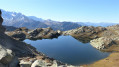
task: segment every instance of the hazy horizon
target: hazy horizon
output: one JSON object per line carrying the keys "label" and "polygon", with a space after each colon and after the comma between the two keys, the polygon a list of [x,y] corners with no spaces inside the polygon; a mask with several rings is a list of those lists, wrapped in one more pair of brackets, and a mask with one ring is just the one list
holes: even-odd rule
{"label": "hazy horizon", "polygon": [[[39,18],[48,19],[50,19],[56,21],[64,21],[81,22],[90,22],[97,23],[102,22],[119,23],[119,18],[118,20],[119,14],[119,8],[118,10],[119,3],[118,5],[119,1],[117,0],[69,0],[71,1],[67,0],[49,0],[51,1],[47,0],[9,0],[11,1],[7,0],[4,0],[0,2],[0,4],[1,8],[0,8],[1,10],[2,9],[6,11],[19,12],[27,16],[35,16]],[[5,5],[6,4],[8,5]]]}

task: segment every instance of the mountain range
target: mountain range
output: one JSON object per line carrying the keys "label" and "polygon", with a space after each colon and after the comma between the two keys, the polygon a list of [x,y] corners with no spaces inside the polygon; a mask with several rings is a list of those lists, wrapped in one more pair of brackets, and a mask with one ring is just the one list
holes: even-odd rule
{"label": "mountain range", "polygon": [[45,28],[50,27],[55,30],[59,30],[64,31],[73,29],[77,28],[81,26],[103,26],[104,27],[114,25],[119,23],[103,23],[105,22],[98,23],[84,22],[68,22],[66,21],[62,22],[50,20],[51,19],[45,20],[41,18],[38,18],[34,16],[26,16],[21,13],[14,12],[6,11],[2,9],[1,9],[3,14],[2,15],[2,16],[4,20],[3,25],[7,26],[11,26],[19,28],[20,27],[25,27],[29,29],[41,28]]}
{"label": "mountain range", "polygon": [[4,20],[3,25],[9,26],[13,26],[18,28],[19,27],[25,27],[30,29],[41,28],[45,28],[50,27],[55,30],[62,30],[63,31],[72,29],[82,26],[80,24],[69,22],[61,22],[49,20],[44,20],[40,18],[38,18],[34,16],[26,16],[20,13],[5,11],[6,10],[2,10],[2,16]]}

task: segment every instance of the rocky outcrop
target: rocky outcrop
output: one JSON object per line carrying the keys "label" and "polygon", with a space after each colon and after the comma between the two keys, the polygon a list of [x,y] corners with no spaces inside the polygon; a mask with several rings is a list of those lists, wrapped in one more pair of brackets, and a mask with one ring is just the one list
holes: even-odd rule
{"label": "rocky outcrop", "polygon": [[[117,51],[119,50],[113,50],[116,49],[119,47],[118,44],[119,46],[119,37],[117,36],[119,36],[118,32],[119,28],[119,25],[114,25],[112,26],[106,27],[107,30],[103,31],[105,32],[100,33],[100,38],[95,39],[90,41],[91,45],[96,48],[99,49],[108,49],[109,51],[113,51],[111,50]],[[114,46],[115,46],[115,47],[114,48]],[[109,49],[109,48],[110,48],[111,49]]]}
{"label": "rocky outcrop", "polygon": [[2,25],[3,19],[1,15],[2,15],[1,9],[0,11],[0,33],[4,33],[5,29]]}
{"label": "rocky outcrop", "polygon": [[1,9],[0,11],[0,26],[2,26],[3,19],[1,15],[2,15]]}
{"label": "rocky outcrop", "polygon": [[82,42],[85,43],[91,42],[89,41],[96,38],[98,38],[101,36],[99,34],[107,30],[105,27],[100,27],[86,26],[81,26],[83,27],[79,27],[79,28],[67,31],[65,31],[64,30],[63,35],[70,35]]}
{"label": "rocky outcrop", "polygon": [[[63,35],[70,35],[76,38],[77,39],[82,38],[83,39],[94,39],[100,37],[100,35],[99,34],[105,31],[106,30],[108,30],[104,27],[100,27],[86,26],[81,26],[83,27],[79,27],[79,28],[67,31],[65,31],[64,30]],[[77,38],[77,37],[78,37],[79,38]]]}
{"label": "rocky outcrop", "polygon": [[90,41],[90,44],[94,47],[100,50],[100,49],[104,49],[109,47],[115,44],[115,43],[111,38],[105,37],[99,37],[101,38],[94,39]]}
{"label": "rocky outcrop", "polygon": [[59,31],[53,31],[53,29],[49,27],[47,28],[38,28],[34,30],[28,32],[28,34],[26,38],[31,39],[37,39],[50,38],[58,38],[56,37],[60,36],[61,32]]}
{"label": "rocky outcrop", "polygon": [[18,59],[12,51],[13,50],[7,49],[4,47],[0,45],[0,67],[17,67],[19,61],[18,60]]}
{"label": "rocky outcrop", "polygon": [[4,33],[16,40],[18,40],[22,41],[26,39],[26,34],[27,36],[28,29],[24,27],[20,28],[19,28],[14,31],[7,31]]}
{"label": "rocky outcrop", "polygon": [[86,33],[95,34],[96,34],[105,30],[107,29],[104,27],[99,27],[87,26],[83,26],[81,27],[80,27],[76,29],[71,30],[63,32],[64,35],[77,35]]}
{"label": "rocky outcrop", "polygon": [[60,30],[56,31],[55,31],[51,28],[50,27],[46,28],[38,28],[34,30],[28,30],[27,28],[23,27],[21,28],[19,28],[14,31],[8,32],[9,31],[5,32],[5,33],[11,37],[17,40],[31,39],[49,39],[56,38],[61,35],[62,32]]}

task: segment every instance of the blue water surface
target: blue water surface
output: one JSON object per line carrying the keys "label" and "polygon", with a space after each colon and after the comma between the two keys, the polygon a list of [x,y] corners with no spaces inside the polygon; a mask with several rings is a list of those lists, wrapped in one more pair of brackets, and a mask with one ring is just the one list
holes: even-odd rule
{"label": "blue water surface", "polygon": [[74,65],[76,65],[89,64],[104,58],[108,56],[109,54],[110,53],[102,52],[94,48],[88,43],[83,43],[77,40],[71,36],[60,36],[60,37],[53,39],[47,39],[37,40],[35,41],[27,39],[23,41],[25,42],[29,44],[30,44],[35,47],[38,51],[43,53],[50,57],[60,61],[66,63]]}

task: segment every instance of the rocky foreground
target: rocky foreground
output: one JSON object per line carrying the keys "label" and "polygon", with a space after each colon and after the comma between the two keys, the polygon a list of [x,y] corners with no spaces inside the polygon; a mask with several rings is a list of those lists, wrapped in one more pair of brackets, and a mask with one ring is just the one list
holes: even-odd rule
{"label": "rocky foreground", "polygon": [[[73,66],[64,64],[51,58],[50,58],[39,52],[33,47],[28,44],[25,43],[14,39],[12,38],[15,37],[17,37],[17,34],[12,35],[13,37],[11,37],[5,34],[5,29],[2,25],[3,20],[1,16],[1,15],[2,14],[0,10],[0,67],[75,67]],[[26,37],[27,32],[26,34],[22,32],[19,34],[18,35],[24,36],[23,37],[23,39],[25,35]],[[30,36],[32,37],[32,34],[35,33],[34,30],[31,33],[30,31]],[[55,33],[50,30],[50,32],[53,32],[50,34],[46,33],[49,35],[53,35]],[[40,29],[43,30],[44,32],[44,29]],[[36,37],[38,36],[34,35],[33,36],[37,36]],[[57,33],[56,31],[55,34]]]}

